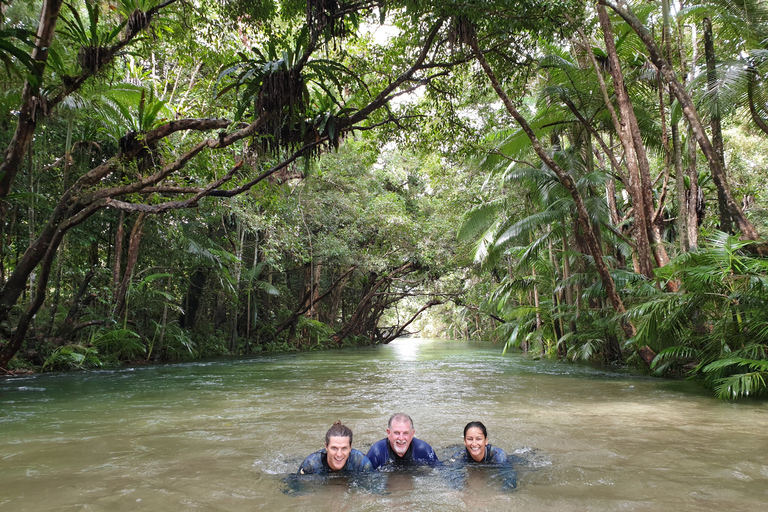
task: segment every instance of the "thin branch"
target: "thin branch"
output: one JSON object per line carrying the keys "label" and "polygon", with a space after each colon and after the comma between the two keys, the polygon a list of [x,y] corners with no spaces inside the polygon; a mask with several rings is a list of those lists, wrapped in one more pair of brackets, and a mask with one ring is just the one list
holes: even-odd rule
{"label": "thin branch", "polygon": [[201,199],[209,195],[218,187],[232,179],[236,171],[240,169],[244,161],[240,160],[226,175],[212,183],[207,187],[197,192],[194,196],[182,201],[173,201],[152,205],[140,203],[130,203],[118,200],[111,197],[106,198],[106,206],[125,211],[155,214],[162,213],[171,210],[195,207]]}
{"label": "thin branch", "polygon": [[373,112],[391,100],[390,95],[400,87],[404,83],[410,79],[416,71],[422,69],[429,50],[444,21],[440,19],[432,28],[428,34],[421,51],[415,62],[406,72],[402,74],[395,80],[384,88],[371,103],[346,120],[346,125],[352,125],[366,118]]}
{"label": "thin branch", "polygon": [[496,155],[501,157],[506,160],[514,163],[523,164],[535,169],[537,167],[533,163],[523,160],[515,159],[508,156],[498,150],[494,150],[487,152],[490,154]]}

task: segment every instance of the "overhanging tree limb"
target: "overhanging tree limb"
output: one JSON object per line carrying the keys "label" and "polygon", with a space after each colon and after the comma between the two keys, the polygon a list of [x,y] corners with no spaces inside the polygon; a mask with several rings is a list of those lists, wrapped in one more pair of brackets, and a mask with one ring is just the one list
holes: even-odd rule
{"label": "overhanging tree limb", "polygon": [[[27,280],[39,263],[49,267],[65,233],[111,203],[124,209],[130,209],[129,203],[116,198],[135,193],[139,194],[177,172],[203,151],[222,149],[253,136],[258,136],[266,118],[261,115],[248,125],[239,124],[233,132],[221,132],[217,138],[209,138],[195,144],[172,162],[148,176],[140,176],[132,183],[116,187],[98,188],[105,180],[137,156],[151,144],[164,140],[172,134],[183,130],[196,131],[225,128],[230,123],[220,119],[208,120],[204,119],[169,122],[136,138],[130,148],[116,155],[82,175],[59,199],[45,225],[23,254],[0,292],[0,323],[4,322],[26,288]],[[376,110],[385,106],[399,91],[401,86],[414,78],[417,73],[428,65],[426,61],[441,23],[437,23],[429,32],[418,55],[410,66],[388,84],[366,105],[350,116],[339,121],[339,134],[353,131]],[[38,293],[29,305],[11,336],[13,340],[0,345],[0,368],[5,366],[18,349],[25,336],[31,320],[44,299],[50,268],[43,268],[38,277]],[[217,186],[202,187],[191,200],[165,204],[159,211],[173,207],[192,206],[201,198],[207,196],[231,197],[246,191],[268,174],[264,173],[255,179],[230,191],[217,190]],[[327,134],[310,140],[298,141],[300,148],[270,172],[276,171],[321,144],[328,143]],[[312,51],[308,51],[298,63],[303,66]],[[138,210],[143,207],[132,207]]]}
{"label": "overhanging tree limb", "polygon": [[[40,94],[40,84],[27,80],[23,89],[16,130],[0,165],[0,198],[7,197],[11,190],[13,182],[19,170],[24,156],[36,130],[39,118],[46,115],[65,98],[80,88],[87,79],[95,75],[111,62],[117,53],[130,44],[138,33],[146,27],[153,16],[177,0],[165,0],[142,15],[143,23],[132,31],[126,31],[123,39],[103,52],[103,58],[98,59],[98,65],[93,69],[85,70],[78,76],[69,80],[66,84],[60,84],[60,92],[55,96],[48,98]],[[36,44],[31,57],[36,61],[41,77],[46,66],[50,47],[53,42],[63,0],[45,0],[41,8],[41,15],[37,33]]]}

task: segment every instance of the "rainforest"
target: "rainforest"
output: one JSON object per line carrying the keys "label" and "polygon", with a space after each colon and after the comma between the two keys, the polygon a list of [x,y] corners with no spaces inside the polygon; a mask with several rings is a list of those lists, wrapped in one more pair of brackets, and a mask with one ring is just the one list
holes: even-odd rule
{"label": "rainforest", "polygon": [[378,345],[406,336],[493,341],[499,352],[612,366],[674,379],[690,378],[721,399],[733,400],[762,395],[768,390],[768,195],[764,195],[768,162],[768,5],[762,0],[669,1],[483,0],[163,0],[0,0],[0,276],[0,368],[5,375],[203,360],[226,356]]}

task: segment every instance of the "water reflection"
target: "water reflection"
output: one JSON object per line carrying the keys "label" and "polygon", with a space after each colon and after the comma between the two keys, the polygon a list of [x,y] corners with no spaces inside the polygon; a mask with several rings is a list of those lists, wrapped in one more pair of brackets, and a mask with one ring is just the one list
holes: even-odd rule
{"label": "water reflection", "polygon": [[[52,374],[0,380],[0,510],[26,511],[53,510],[246,510],[251,508],[305,510],[567,510],[760,510],[768,499],[768,465],[760,448],[768,443],[766,402],[750,401],[737,404],[718,402],[691,384],[633,376],[629,373],[556,362],[532,361],[516,355],[501,356],[499,346],[427,340],[403,339],[381,347],[265,357],[74,374]],[[354,447],[365,452],[372,443],[384,437],[388,416],[400,410],[413,416],[418,437],[430,443],[444,460],[461,441],[463,425],[472,420],[483,420],[497,445],[529,462],[517,467],[518,487],[514,493],[504,492],[495,474],[468,471],[464,485],[457,485],[437,467],[375,476],[371,485],[334,479],[309,482],[304,492],[286,493],[286,477],[296,472],[303,459],[322,444],[325,431],[338,418],[354,429]]]}
{"label": "water reflection", "polygon": [[390,345],[393,350],[394,357],[401,361],[415,361],[422,345],[429,342],[428,341],[420,338],[402,338],[392,342]]}

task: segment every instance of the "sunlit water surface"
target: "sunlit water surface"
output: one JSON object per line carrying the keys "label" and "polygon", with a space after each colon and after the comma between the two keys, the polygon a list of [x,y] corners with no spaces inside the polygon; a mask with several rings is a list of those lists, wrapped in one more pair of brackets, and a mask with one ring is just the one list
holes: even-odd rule
{"label": "sunlit water surface", "polygon": [[[567,363],[533,361],[518,355],[502,355],[498,345],[403,338],[387,346],[350,350],[264,356],[250,359],[14,378],[0,381],[0,511],[90,511],[399,510],[404,511],[489,510],[554,511],[765,510],[768,505],[768,403],[759,400],[735,404],[718,401],[689,383],[665,381]],[[342,478],[307,481],[297,490],[286,483],[306,455],[321,448],[325,431],[339,418],[354,429],[354,446],[364,452],[385,435],[386,419],[397,410],[413,415],[418,437],[428,441],[444,459],[460,441],[464,423],[479,419],[487,425],[491,442],[529,462],[518,468],[518,489],[504,492],[493,475],[475,471],[461,486],[446,478],[441,468],[375,476],[373,485]]]}

